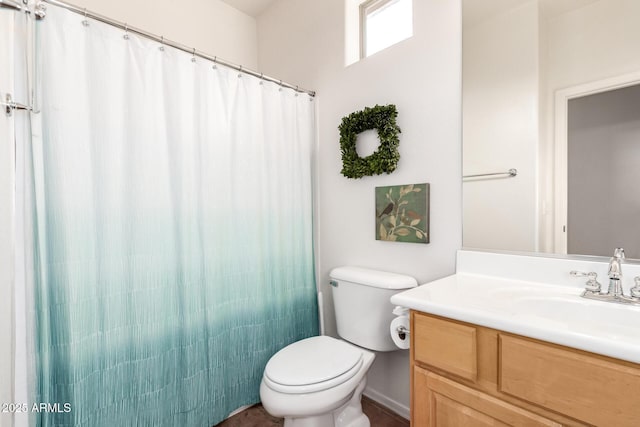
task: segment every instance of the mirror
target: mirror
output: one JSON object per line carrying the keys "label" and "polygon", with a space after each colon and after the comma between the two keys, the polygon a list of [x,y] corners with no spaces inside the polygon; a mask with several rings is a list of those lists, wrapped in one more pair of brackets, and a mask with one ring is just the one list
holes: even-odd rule
{"label": "mirror", "polygon": [[640,24],[640,0],[463,0],[463,247],[468,248],[525,252],[611,256],[615,247],[624,247],[628,258],[640,258],[640,132]]}

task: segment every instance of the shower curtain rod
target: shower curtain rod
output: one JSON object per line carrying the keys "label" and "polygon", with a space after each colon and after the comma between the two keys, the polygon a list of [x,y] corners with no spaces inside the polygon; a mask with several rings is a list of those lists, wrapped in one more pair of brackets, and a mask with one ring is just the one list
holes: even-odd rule
{"label": "shower curtain rod", "polygon": [[273,82],[283,87],[292,89],[300,93],[305,93],[314,98],[316,94],[315,91],[305,89],[282,81],[282,80],[267,76],[262,73],[255,71],[219,58],[216,56],[212,56],[176,42],[164,38],[137,28],[129,26],[127,23],[123,23],[74,5],[58,0],[41,0],[41,3],[45,3],[57,6],[95,20],[141,36],[155,41],[201,58],[206,59],[218,64],[258,78],[262,80]]}
{"label": "shower curtain rod", "polygon": [[12,0],[0,0],[0,8],[4,8],[9,9],[20,12],[24,12],[29,14],[34,13],[37,19],[42,19],[44,16],[44,12],[41,6],[36,6],[34,11],[30,10],[25,0],[25,4],[21,4],[16,1]]}

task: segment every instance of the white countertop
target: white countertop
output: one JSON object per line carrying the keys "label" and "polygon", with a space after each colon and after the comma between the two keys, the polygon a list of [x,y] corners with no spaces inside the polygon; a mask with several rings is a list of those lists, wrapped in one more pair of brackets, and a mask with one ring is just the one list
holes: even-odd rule
{"label": "white countertop", "polygon": [[393,304],[428,313],[583,350],[633,362],[640,363],[640,307],[590,300],[579,297],[583,289],[573,286],[548,285],[544,283],[466,273],[459,273],[394,295],[390,300]]}

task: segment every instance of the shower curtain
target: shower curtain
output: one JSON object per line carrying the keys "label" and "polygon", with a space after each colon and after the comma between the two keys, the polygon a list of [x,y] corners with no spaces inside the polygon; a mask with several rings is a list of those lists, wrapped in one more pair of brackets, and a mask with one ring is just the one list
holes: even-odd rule
{"label": "shower curtain", "polygon": [[212,426],[240,406],[257,402],[263,368],[271,355],[291,342],[317,334],[317,308],[313,266],[311,170],[314,129],[314,101],[306,96],[94,21],[83,24],[84,17],[50,5],[46,19],[38,24],[42,128],[32,145],[36,270],[34,297],[36,384],[34,401],[59,405],[34,415],[39,426]]}

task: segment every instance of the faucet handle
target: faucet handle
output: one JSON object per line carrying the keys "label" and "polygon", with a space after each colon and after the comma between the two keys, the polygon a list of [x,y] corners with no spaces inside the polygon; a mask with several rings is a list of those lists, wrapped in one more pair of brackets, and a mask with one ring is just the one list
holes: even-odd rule
{"label": "faucet handle", "polygon": [[[583,272],[573,270],[575,271],[570,271],[570,275],[574,277],[588,277],[588,280],[585,285],[585,290],[592,292],[597,293],[601,291],[601,284],[597,280],[597,273],[593,272]],[[638,283],[640,283],[640,277],[638,277]],[[640,294],[640,286],[638,290]]]}
{"label": "faucet handle", "polygon": [[616,248],[614,251],[614,258],[617,258],[621,260],[625,260],[625,253],[624,248]]}
{"label": "faucet handle", "polygon": [[638,276],[634,278],[635,286],[631,288],[631,296],[635,298],[640,298],[640,276]]}

